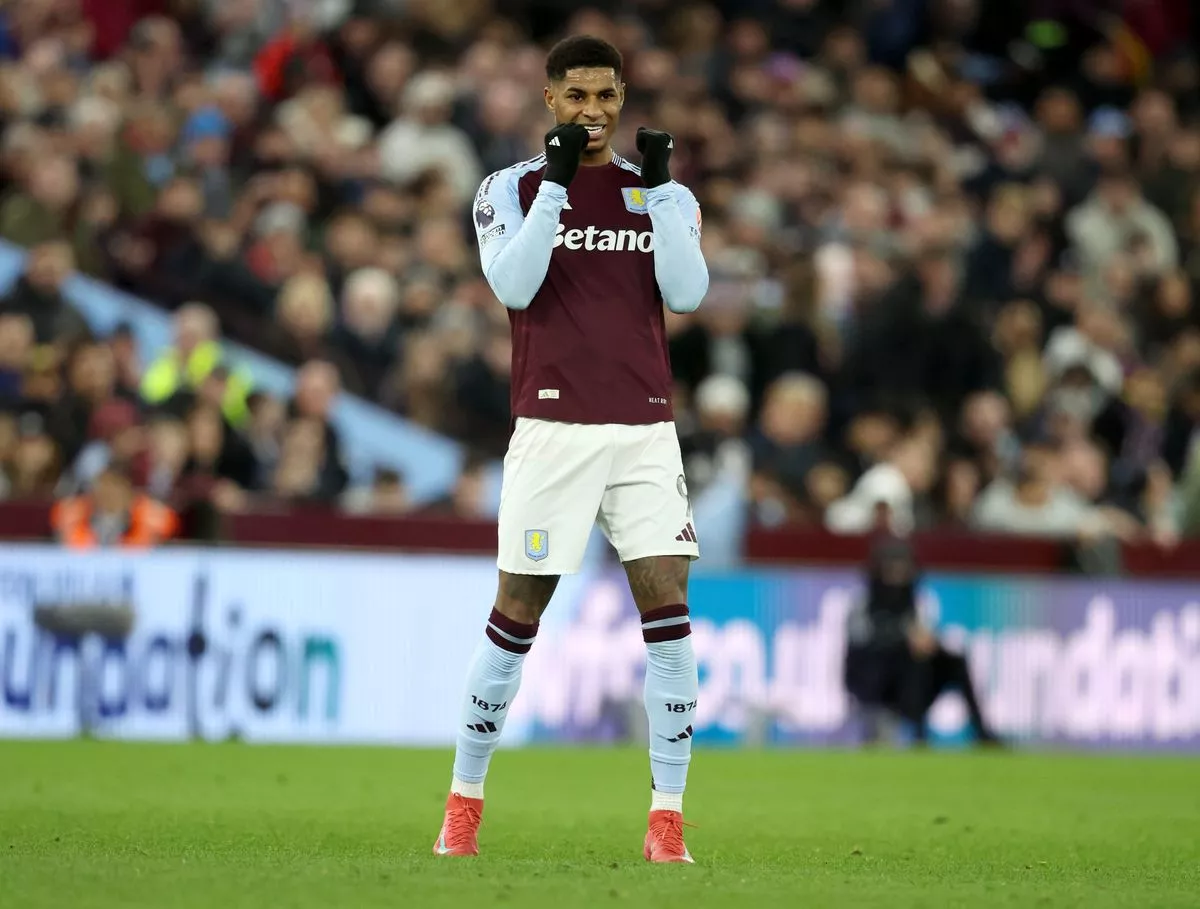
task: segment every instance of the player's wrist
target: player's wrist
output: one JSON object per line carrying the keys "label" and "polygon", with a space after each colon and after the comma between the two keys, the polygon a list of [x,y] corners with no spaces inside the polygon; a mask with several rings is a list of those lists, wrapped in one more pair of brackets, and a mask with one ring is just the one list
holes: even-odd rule
{"label": "player's wrist", "polygon": [[559,180],[557,180],[547,172],[543,179],[538,193],[552,199],[557,202],[565,202],[567,198],[567,185]]}
{"label": "player's wrist", "polygon": [[660,167],[652,166],[648,168],[644,164],[642,170],[642,177],[644,185],[649,192],[660,188],[670,183],[672,179],[668,167],[664,164]]}

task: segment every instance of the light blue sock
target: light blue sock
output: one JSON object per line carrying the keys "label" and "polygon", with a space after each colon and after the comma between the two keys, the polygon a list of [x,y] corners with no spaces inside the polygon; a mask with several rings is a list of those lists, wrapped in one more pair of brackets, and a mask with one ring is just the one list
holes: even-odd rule
{"label": "light blue sock", "polygon": [[650,734],[650,759],[653,785],[652,810],[665,809],[681,811],[691,751],[698,687],[697,667],[691,639],[687,606],[680,604],[649,611],[642,616],[643,635],[647,645],[647,662],[644,694]]}
{"label": "light blue sock", "polygon": [[486,629],[486,634],[475,653],[468,674],[463,710],[458,730],[451,791],[472,798],[483,798],[483,785],[491,757],[497,747],[507,714],[519,688],[523,661],[535,638],[538,626],[518,623],[493,610]]}

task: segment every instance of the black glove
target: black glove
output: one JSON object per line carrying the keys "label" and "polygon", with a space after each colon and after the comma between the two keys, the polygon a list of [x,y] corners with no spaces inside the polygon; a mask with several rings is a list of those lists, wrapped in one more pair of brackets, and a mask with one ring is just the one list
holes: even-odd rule
{"label": "black glove", "polygon": [[639,127],[636,134],[636,147],[642,156],[641,173],[644,185],[648,188],[653,188],[671,181],[669,169],[669,161],[673,145],[673,137],[665,132]]}
{"label": "black glove", "polygon": [[543,179],[557,184],[565,188],[569,185],[577,171],[582,153],[589,139],[588,131],[581,125],[576,123],[558,124],[545,135],[545,151],[547,163]]}

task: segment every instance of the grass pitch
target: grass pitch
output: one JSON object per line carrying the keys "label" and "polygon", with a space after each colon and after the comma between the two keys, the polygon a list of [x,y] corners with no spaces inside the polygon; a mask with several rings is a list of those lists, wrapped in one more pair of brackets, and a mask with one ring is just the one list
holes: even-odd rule
{"label": "grass pitch", "polygon": [[440,823],[450,764],[449,753],[405,750],[0,742],[0,905],[8,909],[127,907],[230,909],[237,907],[522,907],[627,906],[738,907],[1139,907],[1200,906],[1200,761],[995,754],[699,751],[692,772],[687,816],[700,826],[687,832],[697,866],[647,866],[640,854],[648,798],[647,759],[639,749],[501,751],[493,764],[479,860],[436,860],[429,852]]}

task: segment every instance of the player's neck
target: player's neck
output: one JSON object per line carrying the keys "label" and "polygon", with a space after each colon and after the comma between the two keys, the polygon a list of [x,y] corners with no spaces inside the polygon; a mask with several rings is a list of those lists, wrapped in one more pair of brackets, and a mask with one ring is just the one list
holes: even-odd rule
{"label": "player's neck", "polygon": [[581,155],[580,164],[583,167],[591,167],[607,165],[612,162],[614,153],[610,145],[593,153],[585,152]]}

